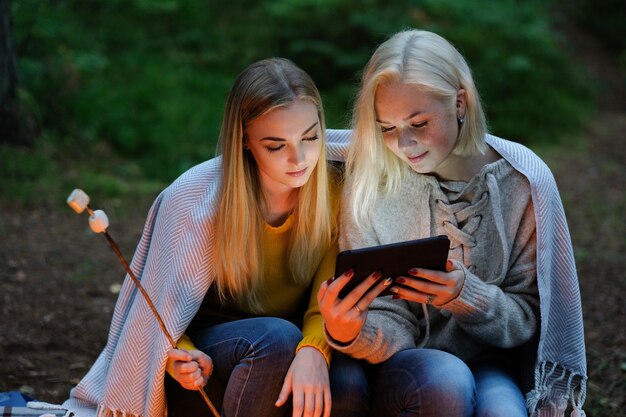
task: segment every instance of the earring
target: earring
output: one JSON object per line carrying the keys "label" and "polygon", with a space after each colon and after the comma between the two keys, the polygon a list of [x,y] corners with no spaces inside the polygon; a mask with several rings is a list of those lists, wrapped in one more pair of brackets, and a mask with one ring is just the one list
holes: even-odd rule
{"label": "earring", "polygon": [[459,124],[463,124],[465,120],[465,118],[463,117],[459,118],[457,120]]}

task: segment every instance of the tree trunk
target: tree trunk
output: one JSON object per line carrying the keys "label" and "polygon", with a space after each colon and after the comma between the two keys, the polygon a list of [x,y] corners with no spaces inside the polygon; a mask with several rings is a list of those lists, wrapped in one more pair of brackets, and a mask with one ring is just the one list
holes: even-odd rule
{"label": "tree trunk", "polygon": [[0,142],[7,142],[24,145],[29,144],[31,139],[26,131],[24,123],[24,115],[21,109],[17,93],[18,81],[14,38],[13,33],[11,6],[11,0],[0,0]]}

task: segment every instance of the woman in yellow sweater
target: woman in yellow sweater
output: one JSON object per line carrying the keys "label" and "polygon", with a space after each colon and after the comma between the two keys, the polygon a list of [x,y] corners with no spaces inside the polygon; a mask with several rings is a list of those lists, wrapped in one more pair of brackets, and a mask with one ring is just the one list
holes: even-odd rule
{"label": "woman in yellow sweater", "polygon": [[[193,416],[193,408],[206,415],[206,407],[194,390],[201,384],[221,407],[225,416],[269,416],[279,415],[330,416],[331,398],[329,379],[330,349],[324,337],[321,317],[315,295],[321,283],[334,274],[334,262],[337,251],[335,225],[338,203],[338,176],[326,162],[323,110],[318,91],[305,73],[286,60],[273,59],[257,63],[245,70],[236,81],[228,100],[220,138],[222,149],[222,169],[219,205],[215,214],[214,280],[179,344],[182,348],[168,352],[166,389],[170,416]],[[353,394],[342,396],[345,382],[334,384],[333,415],[347,415],[355,412],[342,398],[354,404],[359,398]],[[293,413],[281,406],[288,401],[292,393]],[[342,371],[332,373],[339,377],[347,373]]]}
{"label": "woman in yellow sweater", "polygon": [[323,281],[334,275],[339,176],[327,161],[326,139],[322,104],[318,90],[308,75],[288,60],[275,58],[254,63],[238,76],[228,98],[220,135],[221,155],[191,168],[160,194],[153,205],[131,265],[159,311],[168,330],[178,344],[178,349],[171,349],[137,290],[126,280],[116,304],[107,346],[87,375],[72,391],[64,406],[78,416],[206,416],[211,414],[196,389],[202,387],[224,417],[309,416],[359,416],[366,410],[366,387],[351,384],[361,367],[346,356],[330,354],[316,300],[317,291]]}

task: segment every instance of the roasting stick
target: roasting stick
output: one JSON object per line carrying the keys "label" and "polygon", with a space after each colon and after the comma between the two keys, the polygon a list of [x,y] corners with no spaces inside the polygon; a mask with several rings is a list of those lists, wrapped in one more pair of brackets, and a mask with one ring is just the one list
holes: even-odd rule
{"label": "roasting stick", "polygon": [[[89,219],[89,226],[94,233],[103,233],[110,246],[141,293],[155,317],[161,329],[168,340],[173,349],[177,349],[177,345],[170,334],[167,330],[161,317],[148,294],[132,271],[129,265],[123,256],[118,246],[107,231],[109,224],[108,218],[105,212],[101,210],[93,210],[89,205],[89,196],[83,191],[79,189],[74,189],[67,200],[67,204],[77,213],[82,213],[85,209],[90,216]],[[198,386],[198,390],[214,417],[221,417],[217,411],[202,387]]]}

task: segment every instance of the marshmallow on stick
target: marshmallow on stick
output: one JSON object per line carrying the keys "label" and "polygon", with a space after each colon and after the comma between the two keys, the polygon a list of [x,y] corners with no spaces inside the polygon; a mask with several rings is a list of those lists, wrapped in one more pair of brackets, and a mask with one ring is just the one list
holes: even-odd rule
{"label": "marshmallow on stick", "polygon": [[[116,244],[107,231],[109,224],[109,218],[103,210],[94,210],[89,206],[90,198],[83,190],[74,189],[67,199],[67,203],[75,212],[79,214],[86,210],[89,215],[89,226],[94,233],[100,233],[104,234],[112,249],[115,252],[126,271],[142,294],[158,322],[161,329],[173,348],[176,349],[177,345],[170,334],[167,330],[163,321],[149,296],[133,272]],[[213,405],[202,387],[198,386],[198,390],[214,417],[219,417],[219,414]]]}

